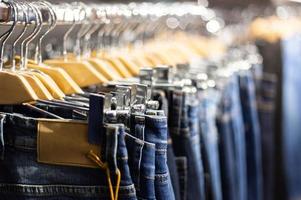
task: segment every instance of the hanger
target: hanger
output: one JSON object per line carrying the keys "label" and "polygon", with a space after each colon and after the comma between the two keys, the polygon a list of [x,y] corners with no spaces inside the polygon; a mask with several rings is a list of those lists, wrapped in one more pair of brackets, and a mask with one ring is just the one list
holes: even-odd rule
{"label": "hanger", "polygon": [[93,16],[98,19],[90,19],[94,21],[92,22],[91,20],[92,25],[90,30],[88,30],[84,36],[83,35],[85,45],[83,55],[84,53],[84,58],[100,73],[104,75],[108,80],[116,80],[121,79],[121,78],[120,74],[116,71],[114,67],[113,67],[103,60],[100,59],[96,57],[92,57],[91,53],[92,51],[90,46],[89,46],[92,34],[96,32],[102,25],[103,16],[99,16],[97,10],[92,8]]}
{"label": "hanger", "polygon": [[[122,78],[128,78],[132,76],[132,75],[127,67],[114,55],[116,50],[117,49],[112,48],[112,43],[113,45],[112,38],[112,34],[111,34],[115,27],[114,25],[115,21],[113,19],[111,15],[115,14],[111,12],[113,11],[113,9],[109,7],[104,10],[106,14],[107,18],[105,26],[101,27],[98,35],[101,46],[100,50],[97,56],[102,59],[106,61],[112,66],[113,66],[118,73],[121,74]],[[110,37],[110,41],[108,45],[107,43],[109,39]]]}
{"label": "hanger", "polygon": [[[113,39],[111,45],[118,48],[114,53],[114,57],[118,59],[127,69],[131,74],[135,76],[139,74],[139,65],[137,65],[127,51],[126,52],[124,48],[119,48],[121,43],[121,36],[122,34],[125,30],[130,28],[131,26],[130,20],[127,18],[132,17],[132,13],[129,9],[121,7],[120,9],[121,13],[112,16],[113,24],[112,22],[113,27],[108,33],[110,34]],[[114,23],[115,20],[121,22]]]}
{"label": "hanger", "polygon": [[48,2],[43,1],[38,3],[46,6],[49,12],[50,18],[50,26],[49,28],[39,39],[36,51],[36,57],[35,61],[32,61],[27,64],[29,69],[35,69],[40,71],[50,76],[55,82],[63,93],[67,95],[76,94],[82,94],[83,92],[81,89],[69,75],[66,71],[60,68],[55,68],[48,66],[42,62],[42,42],[44,38],[56,25],[57,20],[56,15],[52,7]]}
{"label": "hanger", "polygon": [[[53,99],[53,98],[47,89],[43,84],[40,79],[35,76],[34,74],[24,70],[26,69],[21,68],[18,70],[17,71],[15,66],[11,66],[12,71],[17,74],[24,77],[31,86],[34,91],[39,98],[44,99],[50,100]],[[36,20],[35,23],[34,29],[32,32],[23,42],[31,38],[37,31],[38,27],[38,23],[37,18],[34,19]],[[11,2],[11,4],[14,9],[15,14],[18,16],[18,7],[16,3],[15,2]],[[28,22],[27,19],[27,13],[25,13],[26,23]],[[25,28],[22,30],[24,31],[27,29]],[[14,51],[15,50],[12,50],[12,55]],[[22,61],[24,62],[24,60],[22,57]],[[37,15],[34,16],[37,17]],[[18,20],[18,18],[15,19]],[[20,38],[16,39],[19,40],[19,39]],[[6,42],[7,41],[3,42],[6,43]],[[13,64],[15,63],[13,62],[12,62]],[[21,51],[22,53],[22,48]]]}
{"label": "hanger", "polygon": [[0,40],[0,93],[1,97],[0,100],[0,104],[21,104],[19,103],[34,101],[38,99],[37,95],[29,83],[26,78],[10,70],[4,70],[3,67],[4,63],[3,62],[4,46],[6,42],[14,30],[17,23],[17,13],[16,8],[11,2],[7,2],[8,5],[11,11],[14,20],[12,25],[8,31],[1,35]]}
{"label": "hanger", "polygon": [[[53,97],[53,98],[58,99],[62,99],[66,96],[65,95],[61,90],[53,79],[48,75],[39,70],[35,69],[32,69],[28,68],[28,63],[26,59],[22,64],[24,64],[20,66],[29,73],[34,75],[35,76],[42,82]],[[27,57],[28,47],[29,43],[33,41],[33,39],[37,37],[41,31],[42,29],[43,19],[40,10],[36,4],[37,3],[33,3],[31,8],[35,9],[38,18],[41,25],[38,29],[36,33],[28,40],[21,45],[21,50],[25,52],[24,54],[26,58]],[[41,48],[40,46],[40,42],[41,40],[39,38],[37,47]],[[41,37],[43,38],[49,31],[47,30]],[[40,56],[38,52],[39,52],[39,49],[36,49],[36,54]],[[40,4],[44,4],[41,1]]]}
{"label": "hanger", "polygon": [[[66,44],[66,40],[68,36],[75,27],[77,25],[76,21],[80,21],[79,17],[77,18],[74,16],[79,15],[80,15],[83,11],[85,15],[85,19],[86,21],[87,15],[85,8],[81,5],[82,6],[77,6],[77,8],[72,12],[74,21],[70,29],[65,33],[64,38],[64,58],[50,59],[43,62],[49,66],[63,68],[73,79],[80,87],[88,87],[88,86],[97,84],[104,83],[107,81],[104,77],[104,76],[99,73],[88,61],[81,60],[80,49],[80,45],[78,48],[79,53],[77,58],[68,58]],[[80,39],[82,35],[83,34],[77,34],[76,42],[80,44]],[[82,31],[85,24],[85,22],[81,25],[81,27]],[[76,11],[78,11],[79,10],[78,14]]]}

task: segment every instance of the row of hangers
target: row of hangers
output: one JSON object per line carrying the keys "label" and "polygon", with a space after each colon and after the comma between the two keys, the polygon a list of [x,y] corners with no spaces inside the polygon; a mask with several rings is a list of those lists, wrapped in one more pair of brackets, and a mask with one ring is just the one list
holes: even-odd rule
{"label": "row of hangers", "polygon": [[[212,29],[211,23],[217,21],[214,12],[204,7],[190,3],[172,4],[146,4],[88,5],[78,2],[66,4],[53,5],[45,1],[32,2],[20,1],[0,2],[0,10],[4,11],[0,18],[0,26],[10,27],[0,36],[0,105],[11,105],[24,103],[39,102],[57,105],[82,106],[84,111],[85,104],[80,104],[81,100],[87,98],[84,88],[91,86],[129,78],[137,76],[142,67],[155,67],[161,65],[175,66],[177,64],[187,62],[194,57],[205,56],[211,51],[215,53],[222,52],[224,48],[214,40],[205,39],[198,36],[189,36],[181,32],[192,30],[206,30],[210,33],[216,32],[219,28]],[[63,37],[63,56],[49,59],[43,61],[43,42],[48,33],[54,30],[56,26],[69,24],[68,31],[57,37]],[[10,60],[4,62],[4,51],[9,40],[13,41],[11,45]],[[67,42],[73,31],[77,31],[73,40],[73,53],[67,52]],[[29,44],[35,44],[35,59],[28,59]],[[17,27],[22,29],[19,32],[15,31]],[[18,47],[20,52],[16,56]],[[9,12],[4,12],[6,8]]]}

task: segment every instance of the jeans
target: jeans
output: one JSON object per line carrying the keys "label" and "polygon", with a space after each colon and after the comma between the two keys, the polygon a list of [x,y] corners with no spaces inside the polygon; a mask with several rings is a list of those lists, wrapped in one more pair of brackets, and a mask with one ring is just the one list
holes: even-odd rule
{"label": "jeans", "polygon": [[177,168],[176,159],[173,148],[172,140],[168,133],[168,137],[167,155],[167,163],[170,174],[172,184],[174,193],[175,194],[175,198],[176,200],[180,200],[181,199],[180,194],[180,182]]}
{"label": "jeans", "polygon": [[154,143],[156,147],[155,160],[155,187],[156,199],[160,200],[171,200],[175,199],[168,168],[167,163],[167,118],[164,116],[157,116],[145,115],[145,139],[147,142]]}
{"label": "jeans", "polygon": [[[175,196],[176,200],[180,200],[180,194],[179,177],[176,165],[176,158],[174,154],[174,148],[173,150],[172,140],[170,136],[170,134],[168,131],[168,138],[167,157],[167,162],[171,178],[173,189]],[[160,105],[159,109],[164,111],[165,115],[168,116],[168,119],[173,118],[171,114],[168,112],[170,108],[171,105],[172,107],[172,101],[170,98],[168,102],[168,97],[166,96],[169,96],[173,94],[173,90],[167,91],[159,90],[155,90],[154,92],[153,90],[154,100],[158,101]]]}
{"label": "jeans", "polygon": [[206,181],[207,185],[207,189],[210,194],[206,194],[210,196],[210,199],[217,200],[222,200],[221,176],[220,169],[220,161],[218,147],[218,134],[216,125],[217,105],[220,98],[220,95],[218,91],[214,89],[208,89],[199,93],[200,103],[200,121],[201,139],[201,143],[204,147],[204,160],[206,171],[209,175],[209,180]]}
{"label": "jeans", "polygon": [[258,99],[258,109],[260,124],[261,131],[262,153],[263,171],[263,175],[264,199],[267,200],[274,200],[274,190],[275,178],[274,180],[275,172],[275,141],[274,116],[276,92],[276,87],[277,77],[272,74],[267,74],[265,73],[261,81],[261,85],[259,93],[260,95]]}
{"label": "jeans", "polygon": [[[181,96],[183,97],[173,98],[174,104],[172,113],[181,113],[180,119],[181,122],[179,127],[177,127],[177,116],[173,116],[174,124],[172,124],[176,127],[171,127],[171,136],[173,140],[175,155],[183,159],[183,157],[187,159],[187,178],[183,177],[186,173],[182,173],[182,179],[187,180],[188,187],[185,187],[186,184],[182,184],[182,188],[187,189],[187,191],[181,191],[181,193],[187,195],[186,199],[205,199],[204,173],[202,160],[201,153],[199,129],[198,106],[198,102],[196,98],[194,102],[185,103],[185,95]],[[185,167],[181,166],[179,170]]]}
{"label": "jeans", "polygon": [[[119,185],[123,186],[134,185],[132,180],[128,163],[128,153],[125,141],[125,130],[123,125],[119,125],[118,132],[119,130],[118,139],[117,160],[118,166],[119,171],[120,169],[121,175],[121,184]],[[135,197],[131,198],[133,199],[133,200],[138,198]]]}
{"label": "jeans", "polygon": [[282,41],[283,59],[283,72],[282,89],[283,93],[282,100],[282,133],[283,149],[284,167],[286,178],[286,182],[288,195],[287,199],[291,200],[300,199],[301,197],[301,156],[300,152],[301,148],[300,144],[301,138],[300,131],[301,133],[301,125],[300,121],[301,117],[300,113],[301,107],[300,101],[301,99],[300,85],[301,85],[300,73],[301,61],[300,57],[301,49],[301,37],[299,34],[290,37]]}
{"label": "jeans", "polygon": [[262,159],[261,156],[261,141],[260,128],[256,104],[255,84],[252,75],[250,71],[245,70],[240,72],[239,76],[240,96],[243,114],[243,118],[245,130],[246,144],[247,166],[248,195],[248,200],[261,200],[263,197]]}
{"label": "jeans", "polygon": [[187,169],[188,167],[187,162],[187,158],[185,157],[176,157],[176,165],[179,179],[180,197],[181,200],[186,200],[187,198],[187,186],[188,188],[187,180],[188,176]]}
{"label": "jeans", "polygon": [[155,194],[155,155],[156,151],[155,144],[147,143],[146,142],[143,148],[143,151],[141,163],[140,180],[140,190],[138,194],[138,199],[143,199],[154,200],[156,199]]}
{"label": "jeans", "polygon": [[145,120],[143,116],[133,115],[131,117],[132,121],[131,126],[131,138],[130,136],[126,137],[126,142],[128,150],[129,156],[129,164],[133,181],[137,190],[138,195],[139,194],[140,188],[140,178],[141,166],[143,150],[144,142],[144,138]]}
{"label": "jeans", "polygon": [[132,160],[129,164],[131,171],[132,177],[135,177],[135,185],[138,199],[148,199],[152,200],[156,199],[155,192],[155,144],[146,142],[130,135],[126,135],[126,142],[127,148],[129,152],[129,160]]}
{"label": "jeans", "polygon": [[[38,120],[14,114],[6,114],[3,123],[3,140],[5,145],[4,151],[4,159],[0,160],[0,199],[6,200],[35,200],[44,199],[48,200],[52,199],[69,200],[86,199],[88,200],[109,199],[109,190],[105,173],[103,170],[99,169],[80,167],[63,166],[47,164],[42,164],[37,162],[37,136]],[[119,199],[135,199],[135,190],[134,185],[121,185],[119,192]]]}
{"label": "jeans", "polygon": [[220,148],[221,170],[222,174],[223,190],[224,199],[230,199],[247,200],[247,175],[246,162],[245,141],[245,137],[243,121],[242,116],[242,111],[240,103],[239,87],[238,82],[238,78],[235,74],[231,77],[230,77],[227,84],[222,92],[221,102],[220,103],[218,109],[217,125],[219,133],[220,141],[219,140]]}

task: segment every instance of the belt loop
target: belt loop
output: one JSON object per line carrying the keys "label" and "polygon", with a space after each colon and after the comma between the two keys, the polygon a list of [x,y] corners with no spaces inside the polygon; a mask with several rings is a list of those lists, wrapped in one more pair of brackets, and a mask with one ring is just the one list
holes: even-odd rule
{"label": "belt loop", "polygon": [[1,116],[0,123],[0,134],[1,150],[1,160],[4,160],[5,142],[4,141],[4,121],[6,117],[6,115],[0,115]]}

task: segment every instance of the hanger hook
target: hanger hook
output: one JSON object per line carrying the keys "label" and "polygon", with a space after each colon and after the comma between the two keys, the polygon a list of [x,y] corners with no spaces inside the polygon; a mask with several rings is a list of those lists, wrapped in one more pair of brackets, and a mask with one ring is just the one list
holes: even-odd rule
{"label": "hanger hook", "polygon": [[14,2],[6,2],[12,10],[13,18],[13,23],[10,29],[0,37],[1,38],[0,47],[0,71],[4,70],[3,69],[4,62],[3,58],[4,54],[4,48],[7,41],[12,34],[16,26],[17,22],[17,10]]}
{"label": "hanger hook", "polygon": [[[16,62],[15,58],[16,52],[16,46],[17,44],[24,35],[25,34],[28,27],[28,20],[29,22],[28,16],[26,12],[28,11],[28,7],[24,5],[28,5],[27,4],[26,2],[19,2],[19,4],[22,9],[23,16],[24,22],[25,23],[21,32],[14,42],[13,41],[11,56],[12,54],[12,70],[14,71],[16,68]],[[22,21],[21,22],[22,24]]]}
{"label": "hanger hook", "polygon": [[38,35],[42,28],[41,18],[42,18],[41,14],[34,4],[32,3],[28,3],[28,5],[32,10],[35,16],[35,24],[34,29],[30,35],[24,40],[22,41],[21,46],[21,69],[26,69],[27,66],[28,48],[29,43]]}
{"label": "hanger hook", "polygon": [[89,23],[87,26],[87,11],[84,3],[78,2],[77,3],[80,8],[79,15],[80,17],[82,11],[84,14],[84,18],[82,22],[80,22],[81,24],[80,30],[78,32],[76,36],[76,43],[74,47],[74,51],[78,59],[79,58],[81,57],[81,39],[86,33],[88,29],[88,32],[91,26]]}
{"label": "hanger hook", "polygon": [[90,57],[92,48],[90,42],[90,41],[92,34],[93,34],[100,28],[101,24],[100,25],[101,20],[98,16],[97,11],[98,10],[93,8],[91,11],[93,14],[93,20],[91,17],[91,22],[90,20],[91,26],[89,30],[85,33],[83,37],[84,39],[84,43],[83,52],[84,56]]}
{"label": "hanger hook", "polygon": [[[75,17],[75,13],[72,9],[72,23],[71,27],[66,31],[68,32],[65,32],[63,39],[63,55],[65,62],[68,58],[67,45],[67,39],[68,37],[75,27],[77,25]],[[67,9],[65,9],[64,15],[63,19],[66,20],[67,13]],[[70,8],[70,4],[65,3],[64,6],[65,4],[67,8]]]}
{"label": "hanger hook", "polygon": [[41,64],[42,62],[42,42],[45,37],[48,33],[54,29],[57,23],[57,17],[54,10],[52,6],[49,2],[45,1],[40,1],[42,2],[36,2],[47,7],[47,8],[49,12],[50,16],[49,22],[50,20],[50,25],[46,32],[41,36],[40,36],[36,49],[35,61],[36,60],[38,64]]}

